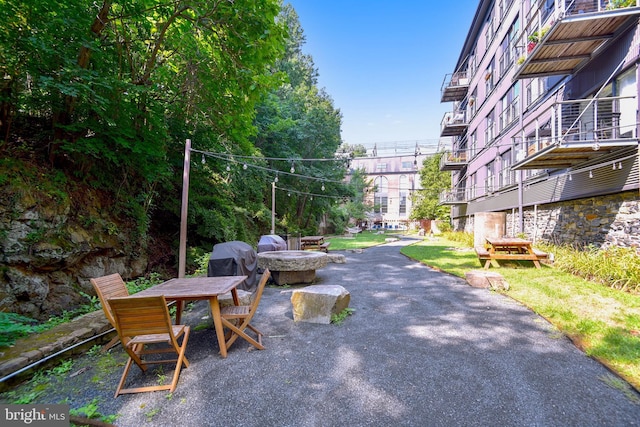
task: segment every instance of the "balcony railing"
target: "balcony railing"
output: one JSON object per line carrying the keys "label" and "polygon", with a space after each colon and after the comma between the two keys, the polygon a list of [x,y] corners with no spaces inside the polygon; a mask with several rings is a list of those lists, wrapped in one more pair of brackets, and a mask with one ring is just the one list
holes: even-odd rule
{"label": "balcony railing", "polygon": [[454,136],[458,136],[463,134],[467,130],[468,126],[468,122],[467,117],[466,110],[460,109],[455,109],[454,111],[445,113],[442,120],[441,125],[441,137]]}
{"label": "balcony railing", "polygon": [[439,204],[444,205],[467,204],[466,195],[467,192],[463,189],[462,190],[447,190],[440,193],[439,198]]}
{"label": "balcony railing", "polygon": [[468,150],[456,150],[452,151],[445,151],[440,160],[440,171],[446,171],[459,170],[468,164]]}
{"label": "balcony railing", "polygon": [[447,102],[460,101],[466,97],[470,82],[466,71],[459,71],[454,73],[446,75],[441,90],[442,93],[441,98],[441,102]]}
{"label": "balcony railing", "polygon": [[637,145],[638,141],[636,115],[637,104],[635,95],[627,97],[608,97],[555,102],[550,108],[524,127],[525,138],[514,138],[516,156],[514,169],[545,169],[570,167],[596,157],[604,155],[623,147]]}
{"label": "balcony railing", "polygon": [[526,24],[517,43],[518,56],[515,78],[518,79],[542,76],[571,74],[578,68],[590,60],[592,54],[613,37],[617,30],[623,26],[629,19],[636,19],[640,13],[640,0],[633,1],[632,6],[626,6],[627,2],[598,0],[557,0],[553,1],[537,2],[539,6],[532,8],[526,18]]}

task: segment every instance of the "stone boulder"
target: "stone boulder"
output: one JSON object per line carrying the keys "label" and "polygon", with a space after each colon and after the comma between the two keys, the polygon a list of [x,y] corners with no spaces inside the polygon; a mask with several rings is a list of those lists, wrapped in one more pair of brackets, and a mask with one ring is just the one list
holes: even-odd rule
{"label": "stone boulder", "polygon": [[293,291],[291,297],[294,322],[302,322],[326,324],[331,324],[331,315],[340,313],[349,306],[350,298],[350,294],[344,287],[337,285],[316,285]]}
{"label": "stone boulder", "polygon": [[478,288],[490,288],[496,290],[509,290],[509,283],[498,273],[481,270],[473,270],[465,273],[465,278],[470,286]]}

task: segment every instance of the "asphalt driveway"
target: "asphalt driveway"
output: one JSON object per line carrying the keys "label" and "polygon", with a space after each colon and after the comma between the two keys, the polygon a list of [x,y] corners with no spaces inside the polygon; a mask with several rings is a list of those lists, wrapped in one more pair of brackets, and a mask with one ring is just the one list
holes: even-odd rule
{"label": "asphalt driveway", "polygon": [[[331,264],[317,272],[318,283],[343,285],[350,293],[353,312],[341,325],[293,323],[290,299],[291,288],[268,287],[253,323],[264,332],[265,351],[258,351],[239,339],[224,360],[219,356],[213,329],[195,326],[209,322],[206,305],[200,302],[184,319],[194,328],[186,353],[192,365],[182,371],[177,390],[170,397],[163,391],[112,398],[122,367],[116,367],[108,378],[96,380],[91,368],[73,378],[76,391],[47,396],[51,404],[65,397],[75,408],[97,397],[101,414],[119,414],[116,424],[122,426],[489,426],[625,426],[640,425],[640,396],[602,365],[586,356],[547,322],[513,300],[487,290],[469,287],[464,280],[431,269],[399,254],[400,247],[411,242],[404,240],[354,253],[345,252],[346,264]],[[120,347],[114,348],[119,358],[123,353]]]}

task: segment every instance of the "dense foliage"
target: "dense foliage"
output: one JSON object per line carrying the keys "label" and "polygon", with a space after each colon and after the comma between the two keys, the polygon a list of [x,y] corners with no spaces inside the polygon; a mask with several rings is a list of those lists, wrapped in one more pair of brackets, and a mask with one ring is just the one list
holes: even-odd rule
{"label": "dense foliage", "polygon": [[[195,154],[192,159],[188,225],[190,245],[210,248],[213,243],[229,240],[255,241],[258,235],[270,230],[271,171],[289,170],[291,162],[268,159],[332,158],[340,143],[341,116],[326,93],[317,87],[317,71],[310,56],[301,53],[305,38],[294,10],[276,0],[134,0],[90,2],[79,0],[0,0],[0,153],[37,162],[96,189],[111,191],[116,208],[137,222],[143,236],[150,231],[169,240],[177,238],[185,140],[191,138],[194,150],[205,153],[227,153],[251,158],[256,167],[245,168],[210,156],[203,163]],[[313,229],[337,198],[352,194],[341,182],[346,169],[342,162],[299,162],[295,163],[296,174],[318,179],[281,175],[281,186],[300,192],[294,198],[281,191],[277,192],[278,229]]]}

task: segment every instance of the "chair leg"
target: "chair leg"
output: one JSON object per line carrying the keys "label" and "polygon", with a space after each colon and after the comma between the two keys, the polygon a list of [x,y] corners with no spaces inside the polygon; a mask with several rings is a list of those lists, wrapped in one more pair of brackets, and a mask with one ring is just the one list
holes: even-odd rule
{"label": "chair leg", "polygon": [[179,354],[174,373],[173,378],[171,385],[170,392],[173,393],[177,385],[179,377],[180,372],[182,368],[183,363],[185,364],[185,368],[189,366],[188,361],[185,356],[186,347],[190,332],[190,328],[185,326],[184,334],[182,339],[182,343],[180,347],[175,350]]}

